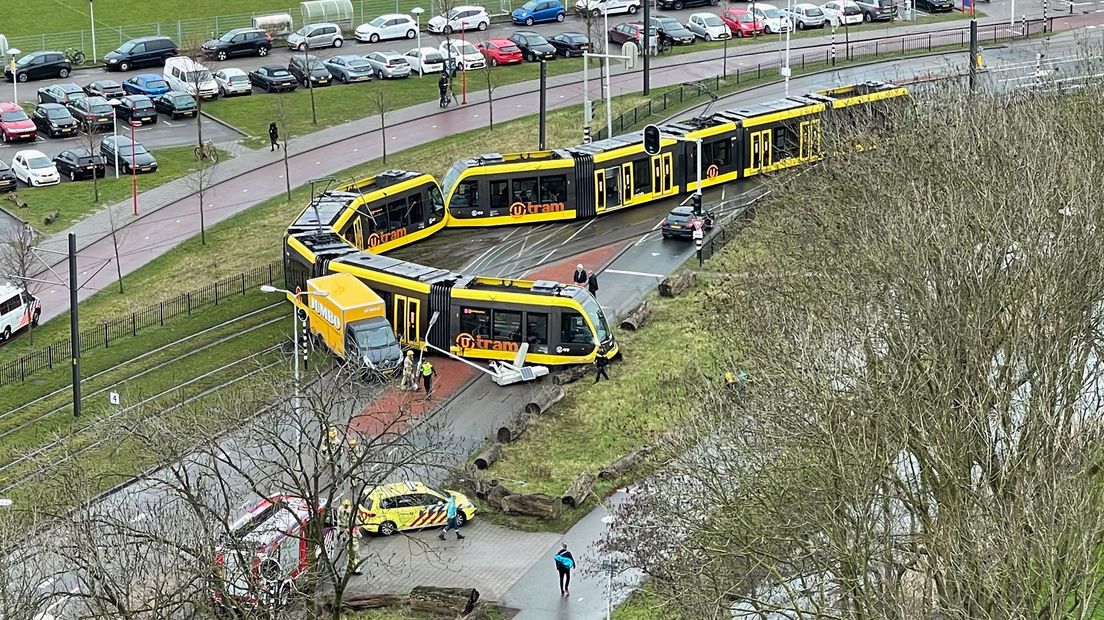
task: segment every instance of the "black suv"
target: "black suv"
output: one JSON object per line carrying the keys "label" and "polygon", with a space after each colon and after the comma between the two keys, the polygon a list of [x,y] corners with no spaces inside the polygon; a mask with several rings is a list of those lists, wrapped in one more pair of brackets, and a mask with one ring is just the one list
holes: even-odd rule
{"label": "black suv", "polygon": [[659,8],[666,9],[680,10],[686,7],[702,6],[707,5],[715,6],[719,4],[720,0],[657,0],[657,5]]}
{"label": "black suv", "polygon": [[150,36],[129,40],[117,49],[107,54],[104,59],[107,70],[129,71],[133,67],[163,65],[167,58],[179,55],[180,49],[170,38],[161,36]]}
{"label": "black suv", "polygon": [[157,124],[158,112],[151,98],[144,95],[129,95],[118,100],[119,104],[115,106],[115,112],[119,120],[133,123],[137,122],[143,125],[147,123]]}
{"label": "black suv", "polygon": [[288,64],[288,71],[303,85],[307,87],[320,86],[329,86],[332,82],[332,75],[319,58],[313,55],[295,55]]}
{"label": "black suv", "polygon": [[[71,63],[67,60],[62,52],[54,51],[38,51],[24,55],[15,62],[15,76],[19,82],[25,82],[30,79],[40,79],[57,77],[63,79],[69,76],[72,70]],[[12,66],[8,64],[4,68],[5,78],[9,81],[13,80]]]}
{"label": "black suv", "polygon": [[541,60],[551,60],[556,58],[557,54],[556,48],[547,41],[543,36],[531,31],[517,31],[509,37],[509,40],[515,44],[522,51],[524,58],[528,61],[535,62]]}
{"label": "black suv", "polygon": [[248,55],[267,56],[271,48],[271,35],[264,30],[255,28],[239,28],[227,32],[218,38],[205,42],[202,46],[202,50],[205,56],[221,61],[225,60],[230,57]]}
{"label": "black suv", "polygon": [[855,0],[857,5],[862,9],[865,22],[888,20],[892,20],[896,17],[897,9],[894,0]]}

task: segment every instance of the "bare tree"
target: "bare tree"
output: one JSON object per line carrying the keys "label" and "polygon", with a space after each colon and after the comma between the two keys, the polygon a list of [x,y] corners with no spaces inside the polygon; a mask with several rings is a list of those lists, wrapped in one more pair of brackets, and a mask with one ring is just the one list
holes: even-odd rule
{"label": "bare tree", "polygon": [[[82,147],[87,149],[94,163],[98,161],[105,164],[105,174],[114,174],[114,167],[111,173],[106,172],[107,162],[100,153],[100,145],[102,141],[102,135],[98,132],[89,127],[86,129],[82,123],[78,127],[78,134]],[[93,192],[92,203],[99,203],[100,199],[98,183],[100,175],[94,171],[93,176]],[[75,180],[75,172],[71,172],[70,180]],[[112,123],[117,122],[113,116]]]}
{"label": "bare tree", "polygon": [[119,293],[123,295],[124,289],[122,280],[121,265],[119,250],[119,234],[121,226],[119,224],[118,215],[113,206],[108,205],[107,209],[114,255],[114,260],[116,267]]}
{"label": "bare tree", "polygon": [[493,115],[494,96],[493,95],[495,89],[498,85],[498,74],[492,67],[490,62],[486,62],[480,73],[487,90],[488,102],[488,109],[489,127],[493,128],[494,124]]}
{"label": "bare tree", "polygon": [[[37,249],[43,238],[36,230],[27,223],[7,228],[0,237],[0,276],[12,280],[29,295],[33,296],[41,287],[43,283],[35,280],[35,276],[46,266],[37,253]],[[33,340],[33,328],[38,325],[39,311],[36,310],[28,326],[28,337]]]}
{"label": "bare tree", "polygon": [[288,161],[288,142],[290,130],[289,117],[286,101],[284,97],[277,97],[275,109],[275,122],[279,130],[279,135],[282,140],[281,151],[285,172],[284,176],[286,185],[286,195],[289,202],[292,200],[289,162]]}
{"label": "bare tree", "polygon": [[386,163],[387,155],[386,115],[390,110],[390,104],[384,88],[377,88],[372,94],[373,107],[380,117],[381,129],[382,163]]}

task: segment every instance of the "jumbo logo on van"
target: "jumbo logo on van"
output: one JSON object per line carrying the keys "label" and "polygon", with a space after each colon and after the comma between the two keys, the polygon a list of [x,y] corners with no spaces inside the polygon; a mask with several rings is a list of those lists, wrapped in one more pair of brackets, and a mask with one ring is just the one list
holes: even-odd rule
{"label": "jumbo logo on van", "polygon": [[517,218],[527,215],[546,213],[563,212],[567,206],[563,202],[541,203],[526,202],[524,203],[519,201],[511,204],[509,210],[511,216]]}
{"label": "jumbo logo on van", "polygon": [[508,341],[504,341],[489,339],[479,336],[474,336],[468,333],[459,333],[454,341],[461,350],[470,349],[476,349],[498,351],[507,351],[514,352],[518,351],[520,347],[519,343]]}
{"label": "jumbo logo on van", "polygon": [[338,330],[342,329],[342,322],[340,317],[330,309],[322,305],[316,296],[310,296],[310,305],[311,309],[328,323]]}

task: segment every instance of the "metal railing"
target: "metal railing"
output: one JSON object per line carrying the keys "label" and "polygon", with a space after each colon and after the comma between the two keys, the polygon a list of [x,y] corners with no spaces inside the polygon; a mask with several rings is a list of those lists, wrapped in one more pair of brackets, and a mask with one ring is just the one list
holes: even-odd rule
{"label": "metal railing", "polygon": [[[189,316],[200,308],[211,305],[217,305],[232,296],[242,296],[262,284],[283,283],[282,262],[276,261],[224,278],[204,287],[180,294],[170,299],[153,304],[139,310],[81,329],[79,336],[81,354],[100,348],[109,348],[112,342],[125,338],[137,336],[139,332],[152,327],[159,327],[178,317]],[[68,367],[70,360],[70,339],[66,338],[26,354],[0,368],[0,386],[24,381],[34,374],[60,366]]]}

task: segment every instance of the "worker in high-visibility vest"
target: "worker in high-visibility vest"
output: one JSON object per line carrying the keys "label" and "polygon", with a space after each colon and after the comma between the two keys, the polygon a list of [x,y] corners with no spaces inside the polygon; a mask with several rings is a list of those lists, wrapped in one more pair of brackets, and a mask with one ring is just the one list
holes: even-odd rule
{"label": "worker in high-visibility vest", "polygon": [[437,373],[428,359],[424,359],[420,369],[424,386],[426,393],[426,399],[430,398],[432,390],[433,376]]}
{"label": "worker in high-visibility vest", "polygon": [[363,574],[359,567],[359,530],[356,526],[351,501],[345,497],[337,511],[337,518],[340,537],[345,538],[348,566],[352,574],[357,575]]}

